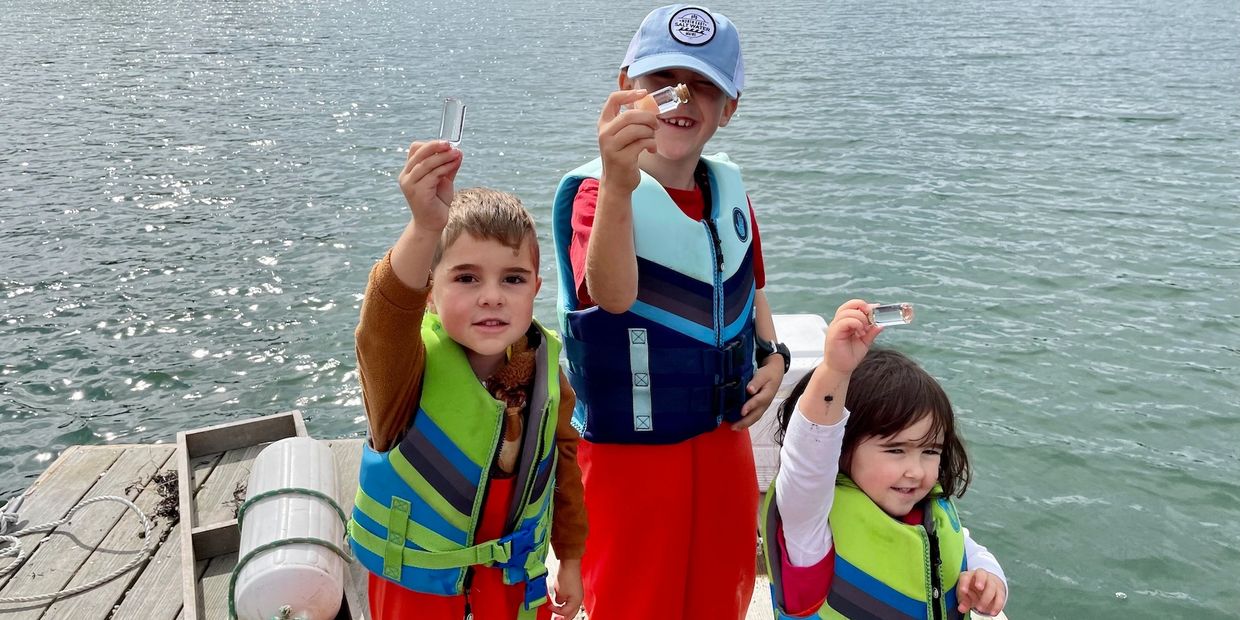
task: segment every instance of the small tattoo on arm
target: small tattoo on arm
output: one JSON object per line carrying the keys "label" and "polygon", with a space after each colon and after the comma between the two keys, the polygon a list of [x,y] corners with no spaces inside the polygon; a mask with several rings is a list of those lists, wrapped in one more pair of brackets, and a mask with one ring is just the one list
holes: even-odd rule
{"label": "small tattoo on arm", "polygon": [[828,394],[824,397],[824,401],[829,404],[833,402],[834,398],[832,394]]}

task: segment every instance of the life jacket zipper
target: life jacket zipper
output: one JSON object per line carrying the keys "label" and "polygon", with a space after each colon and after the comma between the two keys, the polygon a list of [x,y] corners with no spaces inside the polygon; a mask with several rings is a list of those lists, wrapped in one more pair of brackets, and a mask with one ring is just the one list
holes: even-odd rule
{"label": "life jacket zipper", "polygon": [[927,531],[927,539],[929,547],[931,570],[931,575],[933,614],[934,620],[941,620],[943,616],[943,607],[942,600],[944,596],[942,589],[941,566],[941,560],[936,533],[931,529]]}
{"label": "life jacket zipper", "polygon": [[[481,496],[482,505],[478,507],[474,529],[468,532],[467,546],[471,546],[476,543],[477,528],[481,523],[483,508],[490,489],[491,481],[491,469],[501,448],[504,437],[504,406],[497,401],[498,419],[497,431],[498,437],[494,448],[489,456],[488,465],[481,470],[483,476]],[[465,620],[472,620],[473,617],[469,600],[469,590],[473,575],[473,567],[466,567],[462,581],[462,589],[465,599]]]}
{"label": "life jacket zipper", "polygon": [[718,347],[723,347],[723,295],[722,276],[724,265],[724,260],[719,233],[713,219],[708,216],[704,221],[712,243],[711,249],[716,268],[713,274],[713,287],[712,298],[715,340]]}
{"label": "life jacket zipper", "polygon": [[472,567],[466,567],[463,592],[465,601],[464,608],[463,620],[473,620],[470,598],[470,590],[474,573]]}
{"label": "life jacket zipper", "polygon": [[[497,440],[487,462],[487,466],[482,471],[484,478],[481,499],[484,508],[489,491],[492,479],[492,468],[495,467],[495,461],[501,451],[504,439],[505,405],[496,400],[498,416]],[[470,545],[477,543],[475,538],[477,526],[480,525],[482,516],[480,509],[477,516],[477,524],[475,524],[475,531],[470,533]]]}
{"label": "life jacket zipper", "polygon": [[711,184],[710,171],[704,160],[699,159],[694,171],[694,179],[697,186],[701,189],[704,207],[701,221],[706,225],[712,244],[712,254],[715,264],[715,270],[713,275],[714,291],[712,295],[714,333],[717,347],[723,347],[723,336],[724,304],[722,278],[725,262],[721,246],[720,236],[715,223],[715,215],[719,210],[715,208],[715,195]]}
{"label": "life jacket zipper", "polygon": [[[511,514],[508,529],[509,533],[515,531],[522,518],[526,507],[531,498],[532,488],[533,483],[537,476],[538,467],[541,460],[542,450],[544,446],[545,429],[550,417],[544,412],[538,431],[538,439],[534,447],[535,452],[532,461],[531,467],[523,484],[522,491],[517,500],[515,513]],[[544,408],[549,407],[550,398],[547,402],[543,404]],[[519,473],[519,460],[517,473]]]}

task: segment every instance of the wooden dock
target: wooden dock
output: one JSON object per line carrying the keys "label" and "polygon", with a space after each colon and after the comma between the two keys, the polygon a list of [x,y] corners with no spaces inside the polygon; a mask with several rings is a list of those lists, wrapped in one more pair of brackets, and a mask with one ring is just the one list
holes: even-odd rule
{"label": "wooden dock", "polygon": [[[171,484],[162,495],[155,475],[176,469],[173,445],[114,445],[110,446],[74,446],[65,451],[32,486],[20,514],[19,528],[61,519],[78,501],[98,495],[126,496],[155,521],[152,537],[156,545],[148,562],[110,582],[83,593],[50,601],[0,605],[0,616],[6,620],[139,618],[153,620],[174,620],[182,617],[180,524],[154,514],[169,492],[176,507],[176,486]],[[72,521],[49,533],[34,534],[21,537],[25,550],[34,552],[17,571],[0,578],[0,598],[16,597],[58,590],[94,580],[129,562],[143,547],[142,526],[133,513],[117,502],[105,502],[85,507]],[[199,517],[203,522],[224,521],[234,517],[249,474],[248,465],[262,448],[252,447],[203,456],[193,461]],[[196,571],[203,588],[206,619],[226,618],[229,571],[236,559],[233,554],[197,563]],[[351,508],[357,483],[357,470],[361,452],[361,439],[327,440],[336,457],[340,505]],[[350,573],[365,592],[365,571],[355,565]]]}
{"label": "wooden dock", "polygon": [[[174,445],[112,445],[108,446],[74,446],[66,450],[33,484],[20,514],[18,529],[61,519],[81,500],[106,494],[127,497],[156,522],[151,535],[155,546],[150,558],[139,567],[87,592],[38,603],[0,604],[0,616],[7,620],[109,619],[180,620],[183,616],[180,523],[156,514],[168,496],[176,506],[176,485],[166,485],[163,493],[155,479],[160,473],[177,470]],[[85,507],[73,520],[51,532],[22,536],[23,547],[34,553],[14,572],[0,578],[0,598],[16,597],[64,589],[96,579],[129,562],[143,548],[142,527],[134,514],[118,503],[105,502]],[[249,466],[262,445],[199,457],[190,464],[195,470],[195,494],[201,523],[232,519],[243,497]],[[226,595],[230,568],[236,563],[235,553],[200,562],[195,568],[203,590],[205,619],[227,619]],[[355,494],[362,439],[326,440],[335,455],[338,476],[339,504],[349,511]],[[747,620],[772,619],[767,581],[759,576]],[[774,473],[769,442],[755,441],[762,489]],[[354,563],[350,576],[364,593],[366,572]]]}
{"label": "wooden dock", "polygon": [[[126,496],[148,515],[154,515],[168,496],[176,506],[175,484],[162,493],[153,478],[162,472],[175,471],[174,445],[70,446],[32,485],[21,512],[18,528],[58,520],[82,499],[103,495]],[[142,527],[137,518],[120,503],[105,502],[85,507],[73,520],[48,534],[22,536],[23,548],[35,551],[20,568],[0,579],[0,598],[24,596],[67,588],[96,579],[127,563],[143,548]],[[180,523],[171,524],[169,518],[152,516],[154,549],[148,562],[93,590],[58,599],[33,603],[0,605],[0,616],[7,620],[111,619],[178,620],[182,617]],[[204,456],[193,461],[200,521],[224,521],[233,517],[249,473],[248,465],[262,448],[253,447]],[[226,592],[230,566],[235,565],[235,554],[201,562],[196,568],[204,595],[205,618],[214,620],[227,618]],[[340,504],[351,508],[356,486],[362,439],[327,440],[336,457]],[[765,581],[759,580],[749,618],[755,620],[771,618]],[[355,564],[350,571],[364,593],[365,571]]]}

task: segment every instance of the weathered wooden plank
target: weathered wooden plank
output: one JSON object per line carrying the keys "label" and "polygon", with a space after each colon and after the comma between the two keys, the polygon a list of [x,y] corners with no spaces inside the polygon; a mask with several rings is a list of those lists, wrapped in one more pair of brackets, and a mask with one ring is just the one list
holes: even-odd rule
{"label": "weathered wooden plank", "polygon": [[[178,473],[178,506],[180,514],[180,525],[178,532],[180,555],[180,565],[185,568],[194,562],[192,533],[198,522],[195,501],[196,494],[209,477],[209,471],[200,479],[191,464],[192,455],[187,445],[187,432],[179,432],[177,436],[177,450],[175,459]],[[196,611],[202,605],[196,589],[196,576],[182,569],[178,579],[181,584],[184,599],[182,613],[185,605],[191,608],[188,614],[190,620],[197,620]]]}
{"label": "weathered wooden plank", "polygon": [[[228,449],[197,498],[190,498],[186,484],[182,484],[180,491],[185,526],[181,533],[182,566],[237,548],[239,537],[235,514],[238,502],[244,498],[244,481],[248,478],[249,464],[266,444],[286,437],[307,435],[300,411],[294,411],[186,432],[177,433],[181,471],[186,471],[184,460],[202,452]],[[185,601],[184,616],[189,620],[200,620],[205,609],[204,592],[198,585],[194,575],[187,571],[181,577]],[[216,563],[213,559],[208,566],[208,573]],[[236,466],[245,463],[242,471]],[[227,505],[227,512],[221,509]]]}
{"label": "weathered wooden plank", "polygon": [[756,578],[755,585],[749,609],[746,616],[746,620],[773,620],[774,617],[770,594],[769,583],[765,577],[761,576]]}
{"label": "weathered wooden plank", "polygon": [[[142,618],[149,620],[169,620],[182,614],[183,593],[181,563],[181,542],[180,529],[183,525],[179,524],[173,527],[151,561],[126,594],[113,616],[117,619]],[[208,480],[213,469],[222,458],[224,454],[214,454],[196,458],[192,462],[197,489],[201,487],[202,482]],[[206,566],[204,561],[194,574],[195,583]]]}
{"label": "weathered wooden plank", "polygon": [[[130,519],[137,519],[118,502],[98,502],[76,512],[71,521],[57,528],[38,548],[0,592],[0,597],[15,597],[56,591],[64,588],[123,516],[130,513]],[[155,473],[169,453],[164,451],[160,463],[153,463],[151,449],[143,446],[126,447],[104,447],[93,450],[102,454],[105,450],[120,455],[103,470],[87,474],[94,483],[85,493],[85,497],[124,496],[126,487]],[[37,620],[51,601],[41,601],[17,610],[6,612],[6,619],[19,620]],[[141,540],[134,540],[138,544],[129,543],[128,549],[135,551],[141,548]]]}
{"label": "weathered wooden plank", "polygon": [[[131,511],[125,510],[120,519],[65,587],[74,587],[110,573],[131,561],[144,542],[142,524]],[[68,618],[105,618],[144,569],[146,562],[128,573],[85,592],[57,600],[47,608],[42,617],[47,619]],[[125,456],[140,450],[148,461],[139,468],[134,482],[143,484],[129,494],[135,505],[147,515],[153,514],[162,498],[157,484],[151,481],[152,476],[166,469],[172,462],[174,447],[169,445],[130,447]],[[155,519],[149,538],[154,546],[162,540],[170,527],[167,519]],[[114,472],[126,462],[124,456],[111,467]]]}
{"label": "weathered wooden plank", "polygon": [[[75,446],[67,449],[31,486],[19,516],[23,520],[18,524],[19,528],[42,524],[62,518],[72,506],[81,500],[98,479],[120,456],[123,451],[114,449],[94,449],[87,447]],[[50,533],[42,532],[21,537],[25,552],[33,552]],[[17,569],[0,579],[0,588],[6,586],[21,569]]]}
{"label": "weathered wooden plank", "polygon": [[200,525],[192,529],[192,536],[195,558],[199,560],[205,560],[236,551],[240,542],[240,532],[239,525],[236,519],[230,519],[224,522],[208,525]]}
{"label": "weathered wooden plank", "polygon": [[298,410],[257,418],[248,418],[243,420],[185,432],[184,435],[189,457],[239,449],[259,443],[269,443],[286,437],[306,435],[304,422]]}
{"label": "weathered wooden plank", "polygon": [[208,561],[206,569],[200,579],[203,607],[199,616],[199,620],[227,620],[228,616],[227,595],[231,572],[239,556],[235,553],[218,556]]}
{"label": "weathered wooden plank", "polygon": [[[252,462],[267,444],[227,451],[199,491],[195,501],[199,523],[204,525],[234,520],[238,497],[244,498],[244,494],[237,494],[239,488],[243,489],[247,483]],[[187,617],[202,620],[226,616],[227,576],[236,562],[236,552],[207,559],[206,571],[200,580],[201,606],[195,613],[186,613]],[[218,584],[223,573],[223,585]],[[217,615],[223,610],[223,616]],[[188,596],[185,604],[189,604]]]}
{"label": "weathered wooden plank", "polygon": [[[113,463],[123,454],[124,450],[111,447],[71,447],[32,485],[19,515],[22,520],[16,527],[24,529],[60,519],[90,491]],[[58,530],[28,534],[21,537],[24,550],[29,555],[22,566],[0,579],[0,597],[19,596],[57,589],[53,587],[44,588],[32,578],[38,575],[38,571],[32,572],[28,567],[40,554],[40,549],[63,536],[64,526]],[[62,572],[66,581],[76,567],[62,567],[48,583],[55,582]],[[6,613],[14,609],[10,606],[5,606]],[[87,509],[87,511],[99,510],[98,506]]]}
{"label": "weathered wooden plank", "polygon": [[[216,452],[234,452],[256,443],[273,441],[290,435],[305,434],[304,422],[299,411],[285,413],[178,433],[177,437],[178,453],[178,471],[189,472],[189,460],[198,456]],[[195,496],[190,487],[201,489],[207,481],[182,479],[179,483],[179,499],[184,527],[180,530],[182,566],[224,552],[239,540],[239,534],[235,525],[221,529],[214,528],[218,519],[214,518],[214,504],[205,513],[198,509],[198,502],[204,501],[202,495]],[[181,578],[183,590],[190,593],[186,602],[192,607],[186,615],[192,620],[197,620],[195,610],[200,607],[194,575],[185,571]],[[201,558],[197,555],[200,550],[204,553]],[[226,456],[220,463],[228,461]]]}
{"label": "weathered wooden plank", "polygon": [[254,459],[267,444],[263,444],[227,451],[199,489],[195,501],[199,525],[215,524],[235,519],[240,500],[244,500],[244,489],[248,481],[251,466]]}
{"label": "weathered wooden plank", "polygon": [[126,618],[142,618],[146,620],[170,620],[180,615],[182,604],[182,589],[181,584],[179,523],[169,531],[167,537],[119,603],[112,617],[117,619]]}
{"label": "weathered wooden plank", "polygon": [[[337,476],[338,503],[347,516],[351,514],[357,487],[363,439],[342,439],[327,442],[333,451]],[[370,616],[367,597],[368,571],[357,562],[349,564],[345,587],[345,593],[351,617],[356,620]]]}

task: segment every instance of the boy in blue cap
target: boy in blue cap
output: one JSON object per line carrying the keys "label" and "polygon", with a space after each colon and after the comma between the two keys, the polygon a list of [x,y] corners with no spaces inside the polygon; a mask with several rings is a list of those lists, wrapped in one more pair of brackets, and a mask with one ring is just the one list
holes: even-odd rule
{"label": "boy in blue cap", "polygon": [[[565,175],[555,198],[553,225],[560,272],[560,319],[568,357],[568,374],[579,399],[573,419],[585,438],[579,449],[591,532],[582,566],[590,620],[744,618],[752,592],[755,570],[757,483],[748,430],[769,406],[788,366],[786,347],[778,346],[764,293],[764,276],[757,227],[738,169],[723,154],[703,158],[703,149],[718,128],[729,124],[745,82],[739,37],[730,19],[704,8],[674,4],[651,11],[633,38],[618,76],[619,90],[609,95],[599,121],[599,158]],[[681,82],[690,88],[690,101],[666,113],[649,112],[647,94]]]}

